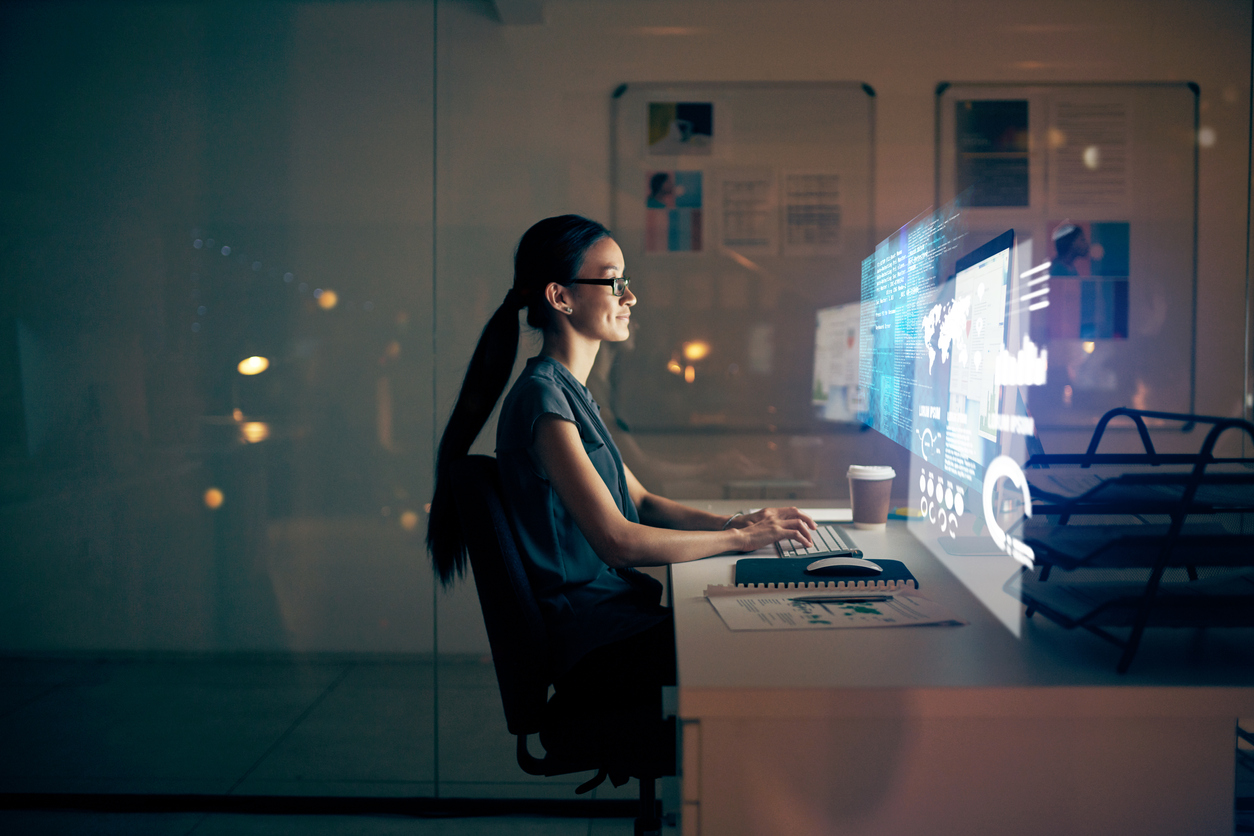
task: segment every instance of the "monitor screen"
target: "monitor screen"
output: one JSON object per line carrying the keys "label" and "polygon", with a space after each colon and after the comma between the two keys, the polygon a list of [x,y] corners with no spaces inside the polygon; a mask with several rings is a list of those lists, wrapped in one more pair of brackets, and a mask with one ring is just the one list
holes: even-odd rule
{"label": "monitor screen", "polygon": [[[1027,336],[1033,290],[1015,279],[1016,237],[1013,229],[996,234],[968,234],[954,206],[916,219],[878,246],[874,255],[863,261],[863,287],[859,335],[859,384],[866,397],[859,419],[910,451],[910,471],[905,480],[909,498],[905,513],[910,531],[985,603],[1012,632],[1019,634],[1020,603],[1001,589],[1001,582],[1033,558],[1021,540],[1022,520],[1031,510],[1024,507],[1021,465],[1033,426],[1023,398],[1024,386],[1039,385],[1047,358]],[[1004,566],[1005,576],[985,572],[988,560]],[[989,587],[988,577],[1003,578]]]}
{"label": "monitor screen", "polygon": [[862,390],[859,385],[859,352],[860,302],[819,309],[816,313],[815,346],[812,397],[815,417],[820,420],[836,422],[855,422],[864,407]]}
{"label": "monitor screen", "polygon": [[920,342],[924,351],[917,359],[914,386],[916,407],[910,445],[913,452],[970,487],[979,487],[986,465],[997,455],[1001,408],[1001,390],[996,381],[997,361],[1007,342],[1007,305],[1014,232],[1010,229],[957,261],[955,277],[940,287],[922,315]]}
{"label": "monitor screen", "polygon": [[[882,242],[862,264],[859,383],[865,394],[865,406],[858,419],[904,447],[915,448],[913,433],[917,382],[927,388],[929,380],[917,378],[917,363],[927,357],[921,329],[941,276],[948,275],[963,239],[959,210],[952,204],[937,211],[923,214]],[[925,393],[922,401],[932,402]]]}
{"label": "monitor screen", "polygon": [[[920,332],[924,348],[916,363],[910,475],[908,481],[911,532],[1017,636],[1020,630],[1021,610],[1018,600],[1002,590],[1000,582],[1031,562],[1031,552],[1021,543],[1023,518],[1031,514],[1022,497],[1026,437],[1034,431],[1021,390],[1035,374],[1036,352],[1028,337],[1021,284],[1014,281],[1016,246],[1014,230],[1006,230],[956,261],[954,277],[935,289],[924,312]],[[989,565],[1001,567],[990,576]],[[989,577],[1001,580],[989,586]]]}

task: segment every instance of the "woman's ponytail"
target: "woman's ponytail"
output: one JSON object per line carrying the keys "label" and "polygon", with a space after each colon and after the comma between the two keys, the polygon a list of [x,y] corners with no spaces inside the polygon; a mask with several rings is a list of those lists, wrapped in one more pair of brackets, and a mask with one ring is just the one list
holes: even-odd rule
{"label": "woman's ponytail", "polygon": [[428,523],[427,546],[443,584],[450,585],[456,577],[464,574],[466,562],[465,548],[452,496],[451,471],[453,465],[466,455],[486,422],[510,377],[516,356],[519,339],[518,307],[510,294],[489,320],[482,333],[471,359],[457,400],[439,446],[436,465],[436,483]]}
{"label": "woman's ponytail", "polygon": [[544,286],[553,281],[566,285],[576,277],[588,248],[610,233],[603,225],[574,214],[543,220],[530,228],[520,241],[516,251],[514,284],[485,327],[473,354],[458,397],[437,451],[435,490],[428,519],[427,546],[437,573],[446,586],[465,573],[466,552],[452,495],[451,472],[454,465],[467,454],[496,405],[512,373],[519,342],[519,310],[529,306],[528,324],[543,328],[547,314],[542,302]]}

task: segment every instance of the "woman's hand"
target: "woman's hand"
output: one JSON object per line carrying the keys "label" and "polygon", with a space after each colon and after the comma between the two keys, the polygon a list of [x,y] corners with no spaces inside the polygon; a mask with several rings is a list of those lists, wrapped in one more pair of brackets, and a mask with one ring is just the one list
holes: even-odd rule
{"label": "woman's hand", "polygon": [[762,509],[751,514],[734,516],[727,524],[727,529],[740,529],[745,541],[742,551],[753,551],[782,539],[789,539],[797,542],[808,548],[812,545],[811,531],[815,530],[817,526],[812,518],[802,513],[796,507]]}

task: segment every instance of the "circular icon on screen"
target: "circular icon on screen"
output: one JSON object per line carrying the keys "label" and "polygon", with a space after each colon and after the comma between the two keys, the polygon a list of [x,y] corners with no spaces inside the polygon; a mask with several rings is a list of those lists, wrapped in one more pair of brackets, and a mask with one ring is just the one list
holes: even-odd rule
{"label": "circular icon on screen", "polygon": [[994,495],[998,481],[1003,478],[1007,479],[1022,492],[1024,516],[1031,517],[1031,497],[1027,479],[1019,465],[1010,457],[1002,455],[992,460],[985,473],[983,487],[983,508],[985,520],[990,535],[998,547],[1016,560],[1031,568],[1034,564],[1034,551],[1020,540],[1008,534],[1000,527],[994,512]]}

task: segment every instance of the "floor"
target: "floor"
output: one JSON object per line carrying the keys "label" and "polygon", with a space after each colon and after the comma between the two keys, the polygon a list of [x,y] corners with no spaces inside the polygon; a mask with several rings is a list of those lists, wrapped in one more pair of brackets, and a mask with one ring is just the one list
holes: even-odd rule
{"label": "floor", "polygon": [[129,836],[255,836],[339,836],[344,833],[359,836],[389,836],[407,834],[426,836],[588,836],[631,836],[633,827],[630,819],[568,819],[513,817],[443,819],[437,820],[374,816],[255,816],[206,814],[107,814],[97,813],[9,811],[0,813],[0,831],[9,834],[40,834],[46,836],[89,834]]}
{"label": "floor", "polygon": [[[431,798],[438,782],[441,798],[521,798],[576,799],[574,789],[587,775],[547,779],[524,775],[514,762],[514,741],[505,728],[494,673],[488,660],[462,659],[440,664],[438,699],[433,668],[429,662],[395,659],[348,661],[202,657],[152,659],[0,659],[0,793],[97,793],[392,797]],[[250,834],[558,834],[611,836],[632,833],[631,819],[512,817],[419,818],[383,815],[333,816],[0,810],[0,833]],[[617,789],[605,784],[590,795],[599,799],[634,799],[635,783]],[[431,717],[438,713],[438,741]]]}
{"label": "floor", "polygon": [[[523,775],[514,761],[513,739],[505,729],[493,670],[488,659],[459,659],[440,664],[438,698],[433,667],[429,662],[391,659],[346,661],[206,657],[58,659],[0,658],[0,808],[15,806],[2,798],[23,793],[115,793],[432,798],[438,781],[440,798],[576,799],[573,789],[586,775],[556,780]],[[631,819],[519,816],[424,818],[390,815],[251,815],[195,812],[165,813],[0,809],[0,834],[198,834],[310,834],[374,834],[612,836],[632,833]],[[1254,798],[1254,747],[1244,744],[1236,781],[1238,799]],[[633,783],[616,789],[606,784],[591,793],[597,799],[631,799],[637,795]],[[1254,833],[1254,811],[1239,812],[1237,833]],[[438,741],[431,718],[438,714]]]}

